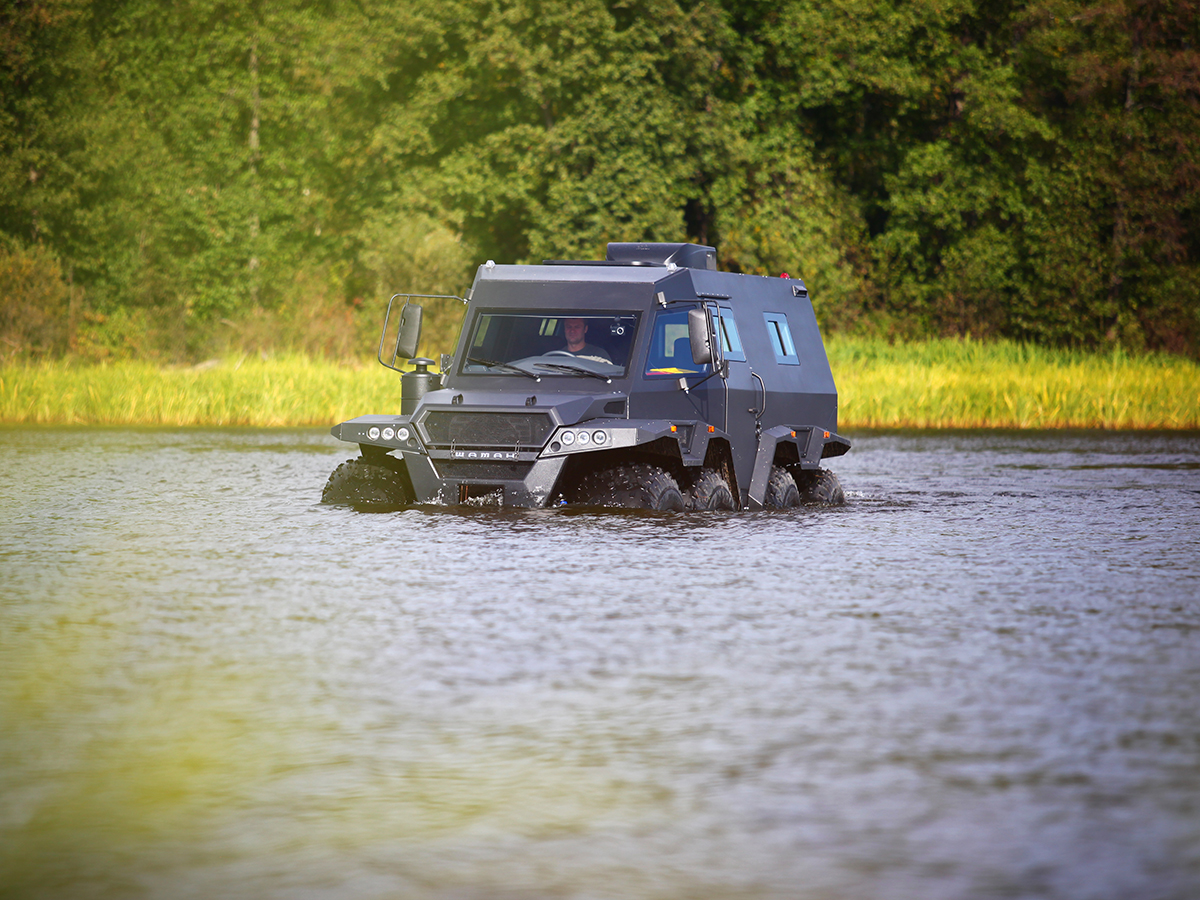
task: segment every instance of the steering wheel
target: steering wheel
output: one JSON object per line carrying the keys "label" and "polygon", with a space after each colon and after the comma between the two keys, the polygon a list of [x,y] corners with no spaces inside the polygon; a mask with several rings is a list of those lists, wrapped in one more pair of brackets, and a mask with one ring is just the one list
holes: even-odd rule
{"label": "steering wheel", "polygon": [[552,350],[541,355],[546,356],[563,356],[575,358],[575,354],[565,350]]}

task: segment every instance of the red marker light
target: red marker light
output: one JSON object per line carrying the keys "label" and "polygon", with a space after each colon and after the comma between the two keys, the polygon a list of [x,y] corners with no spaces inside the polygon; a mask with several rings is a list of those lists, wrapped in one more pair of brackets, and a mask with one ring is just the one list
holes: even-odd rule
{"label": "red marker light", "polygon": [[789,279],[790,277],[788,273],[784,272],[782,272],[780,277],[784,279]]}

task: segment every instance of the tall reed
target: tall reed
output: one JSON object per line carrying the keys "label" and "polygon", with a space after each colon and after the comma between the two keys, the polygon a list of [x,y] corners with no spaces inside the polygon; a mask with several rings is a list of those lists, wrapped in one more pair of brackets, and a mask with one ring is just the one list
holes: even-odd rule
{"label": "tall reed", "polygon": [[951,339],[895,344],[875,340],[833,337],[826,344],[839,392],[839,427],[994,428],[1046,429],[1057,428],[1200,429],[1200,367],[1193,361],[1165,355],[1130,354],[1120,351],[1102,354],[1043,348],[1028,344]]}
{"label": "tall reed", "polygon": [[[1200,429],[1200,365],[1165,355],[1094,354],[1052,350],[1014,343],[941,340],[904,344],[833,336],[826,343],[839,393],[839,428],[1073,428]],[[256,355],[188,368],[166,368],[143,362],[84,365],[42,362],[0,367],[0,422],[37,424],[222,425],[276,426],[332,424],[360,414],[399,412],[400,377],[374,363],[351,365],[298,355],[261,359]]]}
{"label": "tall reed", "polygon": [[256,357],[188,368],[166,368],[135,361],[84,366],[42,363],[0,368],[0,421],[15,423],[63,424],[197,425],[217,426],[236,425],[268,426],[330,424],[364,413],[399,411],[400,389],[399,376],[377,365],[350,366],[304,356],[287,356],[262,360]]}

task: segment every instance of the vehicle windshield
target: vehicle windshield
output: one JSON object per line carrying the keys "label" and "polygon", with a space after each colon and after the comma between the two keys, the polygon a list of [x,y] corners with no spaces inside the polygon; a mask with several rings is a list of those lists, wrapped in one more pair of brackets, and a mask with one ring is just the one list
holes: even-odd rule
{"label": "vehicle windshield", "polygon": [[640,316],[637,312],[624,311],[579,313],[575,310],[557,310],[515,311],[481,310],[476,319],[459,371],[464,374],[520,375],[612,378],[625,375]]}

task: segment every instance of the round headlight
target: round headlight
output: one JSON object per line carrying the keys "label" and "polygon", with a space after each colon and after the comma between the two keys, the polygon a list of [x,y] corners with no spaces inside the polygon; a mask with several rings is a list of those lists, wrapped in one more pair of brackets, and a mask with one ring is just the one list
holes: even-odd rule
{"label": "round headlight", "polygon": [[575,443],[575,434],[569,430],[562,433],[560,438],[563,445],[569,446]]}
{"label": "round headlight", "polygon": [[595,444],[602,445],[607,442],[607,433],[601,430],[598,430],[593,433],[592,438]]}
{"label": "round headlight", "polygon": [[386,440],[391,440],[394,436],[394,431],[392,427],[385,427],[382,432],[382,437]]}
{"label": "round headlight", "polygon": [[589,443],[590,438],[589,434],[585,431],[580,431],[577,436],[577,440],[580,445],[583,445]]}
{"label": "round headlight", "polygon": [[372,426],[368,431],[368,435],[369,439],[374,440],[378,440],[380,437],[380,428]]}
{"label": "round headlight", "polygon": [[399,441],[406,441],[410,437],[410,428],[402,426],[396,430],[396,436]]}

